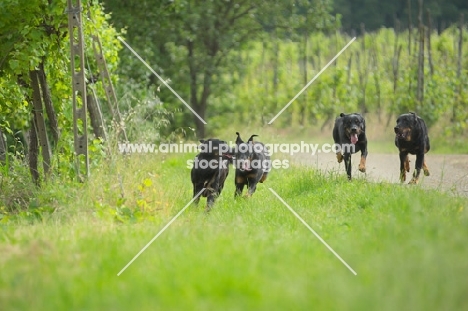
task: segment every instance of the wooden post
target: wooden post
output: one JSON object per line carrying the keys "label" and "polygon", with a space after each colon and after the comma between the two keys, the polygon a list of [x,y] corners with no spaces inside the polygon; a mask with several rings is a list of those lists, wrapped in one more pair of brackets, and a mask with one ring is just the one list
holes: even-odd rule
{"label": "wooden post", "polygon": [[[89,177],[89,163],[88,150],[87,127],[87,113],[85,75],[84,41],[81,18],[81,10],[82,12],[81,0],[68,0],[68,10],[69,32],[71,52],[72,90],[74,130],[74,146],[76,157],[75,163],[76,167],[77,175],[80,181],[85,177]],[[80,155],[83,155],[84,169],[84,173],[82,170]]]}

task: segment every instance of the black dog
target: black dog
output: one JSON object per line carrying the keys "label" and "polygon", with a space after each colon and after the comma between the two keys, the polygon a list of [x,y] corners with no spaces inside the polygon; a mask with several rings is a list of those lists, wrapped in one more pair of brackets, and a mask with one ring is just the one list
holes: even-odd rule
{"label": "black dog", "polygon": [[394,129],[395,134],[395,146],[399,149],[400,167],[400,181],[403,182],[406,180],[406,172],[410,172],[409,158],[408,154],[416,155],[416,159],[415,170],[413,174],[413,177],[409,183],[412,184],[417,184],[419,180],[420,171],[423,167],[424,175],[429,177],[430,173],[424,159],[425,155],[430,149],[430,143],[428,135],[428,131],[424,120],[412,112],[409,113],[400,115],[397,119],[397,124]]}
{"label": "black dog", "polygon": [[357,113],[347,114],[341,113],[339,117],[336,119],[333,131],[333,137],[335,144],[338,149],[337,156],[338,163],[341,163],[344,158],[346,172],[349,180],[351,177],[351,154],[361,151],[361,158],[359,166],[359,171],[364,172],[366,171],[366,158],[368,153],[367,146],[367,139],[365,133],[365,119],[361,114]]}
{"label": "black dog", "polygon": [[195,158],[192,170],[191,171],[191,180],[193,184],[193,197],[195,197],[204,187],[205,189],[201,195],[196,198],[194,202],[198,204],[200,196],[207,197],[207,202],[206,211],[209,211],[213,205],[217,196],[219,196],[224,186],[224,183],[229,173],[229,164],[232,163],[232,158],[233,152],[226,142],[218,139],[209,139],[207,140],[200,140],[201,144],[199,147],[201,151]]}
{"label": "black dog", "polygon": [[235,183],[236,187],[235,196],[241,195],[244,187],[245,186],[249,187],[246,196],[251,196],[256,190],[257,183],[263,183],[266,179],[271,168],[271,163],[269,153],[264,144],[260,142],[254,142],[252,138],[259,135],[252,135],[246,143],[241,139],[240,134],[236,132],[237,136],[236,143],[236,158],[235,165],[236,169],[235,174]]}

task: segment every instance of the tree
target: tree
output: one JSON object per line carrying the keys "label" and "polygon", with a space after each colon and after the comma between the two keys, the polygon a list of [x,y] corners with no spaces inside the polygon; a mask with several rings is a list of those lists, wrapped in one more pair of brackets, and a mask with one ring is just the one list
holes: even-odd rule
{"label": "tree", "polygon": [[[236,59],[232,53],[241,49],[250,41],[257,39],[259,34],[280,29],[292,32],[296,24],[293,18],[296,18],[295,7],[297,1],[265,1],[261,0],[227,1],[216,0],[210,1],[183,0],[173,1],[144,1],[129,3],[122,0],[105,0],[107,10],[113,12],[112,19],[118,27],[127,27],[127,37],[131,45],[141,52],[157,70],[172,81],[177,91],[185,98],[189,98],[189,103],[202,119],[206,119],[217,113],[217,109],[209,105],[210,96],[221,94],[226,87],[223,76],[234,68]],[[134,67],[127,72],[137,79],[142,73],[130,56],[124,57],[127,69]],[[199,137],[205,137],[205,126],[197,116],[191,116]],[[161,101],[175,102],[173,95],[161,91]],[[312,7],[328,1],[299,1]],[[151,85],[160,83],[152,77],[145,81]],[[330,19],[330,15],[326,14],[323,18]]]}
{"label": "tree", "polygon": [[[62,142],[72,140],[71,88],[70,55],[66,10],[68,1],[35,0],[27,1],[3,0],[0,12],[0,90],[0,127],[3,132],[10,135],[17,131],[29,132],[30,143],[27,147],[33,150],[29,155],[30,168],[33,178],[37,183],[38,177],[37,158],[30,158],[39,155],[37,141],[45,131],[37,133],[37,129],[41,130],[42,124],[38,124],[38,115],[43,113],[47,126],[47,131],[52,138],[51,145],[56,146]],[[116,30],[110,27],[100,6],[96,4],[90,8],[94,17],[95,23],[85,23],[84,28],[87,39],[86,49],[89,58],[92,54],[92,50],[90,34],[99,34],[106,49],[106,57],[111,67],[118,63],[117,52],[120,46],[116,37]],[[73,153],[68,143],[62,143],[61,150],[71,157]],[[42,151],[48,147],[48,143],[42,141],[40,147]],[[87,13],[87,2],[82,0],[82,5],[85,9],[83,14]],[[59,138],[59,127],[61,131],[62,139]],[[47,153],[42,152],[43,158],[47,157]],[[91,69],[96,66],[88,64]],[[87,77],[92,77],[90,72]]]}

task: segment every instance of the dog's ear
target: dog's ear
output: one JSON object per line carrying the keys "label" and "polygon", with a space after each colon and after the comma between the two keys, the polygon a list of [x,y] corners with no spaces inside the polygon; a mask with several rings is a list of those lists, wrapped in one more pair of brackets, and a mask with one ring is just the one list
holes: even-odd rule
{"label": "dog's ear", "polygon": [[242,143],[243,143],[243,141],[240,136],[240,133],[238,132],[236,132],[237,136],[236,140],[236,144],[238,145]]}
{"label": "dog's ear", "polygon": [[248,143],[253,142],[253,138],[259,136],[255,134],[253,135],[249,138]]}
{"label": "dog's ear", "polygon": [[207,141],[202,139],[198,141],[201,142],[199,143],[203,144]]}
{"label": "dog's ear", "polygon": [[346,115],[344,113],[340,113],[340,117],[344,117]]}

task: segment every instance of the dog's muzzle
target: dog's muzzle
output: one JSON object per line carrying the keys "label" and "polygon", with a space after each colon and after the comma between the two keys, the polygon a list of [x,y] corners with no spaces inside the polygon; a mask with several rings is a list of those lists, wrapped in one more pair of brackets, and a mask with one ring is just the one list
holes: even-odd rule
{"label": "dog's muzzle", "polygon": [[401,130],[399,127],[395,127],[394,130],[396,137],[400,139],[405,139],[407,134],[406,132]]}

